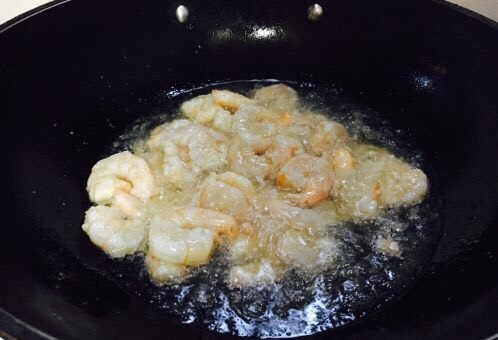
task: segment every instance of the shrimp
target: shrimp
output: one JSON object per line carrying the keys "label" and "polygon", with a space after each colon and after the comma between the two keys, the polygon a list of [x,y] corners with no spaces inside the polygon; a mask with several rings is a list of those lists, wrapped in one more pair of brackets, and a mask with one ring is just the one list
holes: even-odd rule
{"label": "shrimp", "polygon": [[369,218],[377,216],[383,207],[406,205],[417,203],[424,197],[428,188],[426,175],[419,169],[413,168],[408,164],[379,148],[359,144],[354,151],[357,157],[355,168],[351,174],[336,188],[335,195],[347,211],[352,211],[353,216],[364,218]]}
{"label": "shrimp", "polygon": [[233,129],[244,142],[251,146],[256,154],[261,154],[271,145],[273,137],[282,129],[286,127],[291,122],[292,118],[288,113],[278,114],[274,113],[263,107],[251,105],[243,105],[235,115],[235,120],[233,124]]}
{"label": "shrimp", "polygon": [[281,188],[291,190],[296,193],[286,195],[291,201],[299,206],[309,208],[314,206],[327,198],[329,193],[332,189],[334,184],[334,177],[331,164],[326,159],[313,156],[309,154],[303,153],[292,158],[287,162],[279,172],[276,178],[276,185]]}
{"label": "shrimp", "polygon": [[230,144],[228,154],[228,162],[231,169],[235,172],[247,177],[255,180],[260,183],[262,183],[269,173],[271,165],[268,159],[267,159],[261,155],[257,155],[249,144],[245,143],[243,140],[236,138]]}
{"label": "shrimp", "polygon": [[277,84],[268,86],[259,89],[254,92],[253,99],[256,103],[265,107],[273,111],[280,112],[291,112],[296,110],[298,106],[298,97],[296,91],[286,85],[282,84]]}
{"label": "shrimp", "polygon": [[334,240],[329,237],[322,237],[317,239],[313,239],[301,232],[294,230],[287,230],[281,235],[277,249],[281,260],[290,265],[309,271],[319,269],[332,264],[334,260],[338,255],[338,249]]}
{"label": "shrimp", "polygon": [[151,171],[146,161],[142,158],[133,154],[128,151],[124,151],[113,155],[98,162],[93,167],[87,183],[87,188],[91,201],[98,204],[114,204],[128,215],[135,215],[139,214],[139,206],[150,198],[153,193],[154,185],[154,179]]}
{"label": "shrimp", "polygon": [[199,265],[207,262],[213,249],[215,233],[211,230],[201,227],[186,229],[169,220],[156,217],[152,221],[149,233],[149,254],[159,260],[168,263],[180,265]]}
{"label": "shrimp", "polygon": [[239,108],[243,105],[249,104],[251,101],[250,99],[242,95],[226,90],[213,90],[212,93],[213,102],[218,105],[233,113],[239,110]]}
{"label": "shrimp", "polygon": [[157,216],[152,219],[149,234],[149,244],[148,257],[152,260],[148,262],[149,270],[154,278],[159,281],[163,281],[171,276],[181,275],[183,272],[179,266],[201,265],[207,263],[214,250],[218,235],[229,232],[236,227],[236,222],[231,216],[210,210],[192,207],[171,209],[161,217]]}
{"label": "shrimp", "polygon": [[205,171],[210,171],[223,166],[226,162],[228,150],[228,141],[224,135],[211,129],[198,124],[193,123],[187,120],[177,120],[172,123],[167,123],[160,126],[153,131],[147,145],[151,150],[160,149],[164,152],[163,169],[163,174],[169,182],[180,186],[186,183],[195,183],[200,172]]}
{"label": "shrimp", "polygon": [[258,249],[257,241],[258,241],[256,234],[243,233],[239,233],[231,242],[228,249],[231,256],[231,259],[237,263],[245,262],[253,257],[256,253]]}
{"label": "shrimp", "polygon": [[198,194],[193,199],[192,204],[204,208],[219,211],[237,217],[243,217],[251,208],[256,195],[256,192],[250,180],[245,177],[233,172],[226,172],[218,175],[212,174],[206,179]]}
{"label": "shrimp", "polygon": [[182,113],[196,123],[207,126],[210,126],[215,129],[220,131],[227,132],[231,129],[232,121],[231,112],[225,109],[215,102],[212,94],[198,96],[183,103],[180,109]]}
{"label": "shrimp", "polygon": [[270,261],[264,259],[259,262],[253,262],[246,264],[233,266],[229,273],[229,280],[231,287],[252,286],[261,284],[266,285],[273,283],[281,278],[282,274],[282,270],[273,265]]}
{"label": "shrimp", "polygon": [[331,154],[332,162],[333,169],[337,179],[343,179],[348,177],[352,173],[354,165],[354,161],[353,157],[349,151],[345,147],[339,146],[333,149]]}
{"label": "shrimp", "polygon": [[397,159],[392,159],[385,165],[384,174],[380,186],[379,199],[382,204],[387,206],[402,205],[408,205],[418,203],[423,199],[428,189],[427,175],[422,170],[410,167],[408,164]]}
{"label": "shrimp", "polygon": [[274,178],[282,166],[290,159],[294,156],[303,152],[304,150],[302,144],[297,140],[293,138],[283,135],[277,135],[264,154],[264,157],[269,161],[270,165],[269,177]]}
{"label": "shrimp", "polygon": [[171,263],[163,261],[149,254],[146,257],[146,266],[150,275],[157,283],[161,283],[173,281],[178,281],[185,276],[187,271],[185,266]]}
{"label": "shrimp", "polygon": [[331,121],[321,121],[318,125],[313,135],[310,140],[310,146],[313,154],[319,156],[335,147],[337,145],[339,145],[350,142],[350,137],[346,129],[341,124]]}
{"label": "shrimp", "polygon": [[327,225],[336,225],[337,223],[335,216],[311,209],[306,209],[294,206],[279,199],[274,198],[268,200],[265,206],[268,210],[272,219],[280,225],[297,230],[306,231],[311,235],[323,233]]}
{"label": "shrimp", "polygon": [[146,233],[144,223],[139,219],[134,218],[128,219],[116,206],[109,206],[99,205],[91,207],[87,210],[84,223],[81,228],[88,234],[91,241],[105,252],[112,257],[121,257],[135,252],[140,248],[144,240]]}

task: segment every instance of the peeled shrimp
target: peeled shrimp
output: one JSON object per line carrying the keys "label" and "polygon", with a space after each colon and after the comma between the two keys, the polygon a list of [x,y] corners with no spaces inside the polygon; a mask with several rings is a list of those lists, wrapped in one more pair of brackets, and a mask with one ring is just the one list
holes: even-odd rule
{"label": "peeled shrimp", "polygon": [[276,185],[281,188],[293,191],[295,193],[287,195],[293,203],[303,207],[312,207],[327,198],[334,184],[334,178],[331,165],[327,160],[304,153],[291,158],[279,172],[276,178]]}
{"label": "peeled shrimp", "polygon": [[282,272],[265,259],[259,262],[253,262],[246,264],[233,266],[230,271],[229,276],[229,282],[232,287],[248,286],[262,284],[267,285],[273,283],[281,278]]}
{"label": "peeled shrimp", "polygon": [[227,132],[231,129],[232,121],[231,113],[215,102],[212,94],[198,96],[183,103],[181,107],[182,113],[194,122],[207,126],[210,126],[219,131]]}
{"label": "peeled shrimp", "polygon": [[202,170],[208,171],[213,170],[222,166],[226,163],[228,148],[228,141],[224,135],[211,129],[198,124],[194,124],[187,120],[177,120],[173,122],[164,124],[154,130],[147,144],[150,149],[160,149],[164,152],[163,169],[163,174],[168,181],[175,184],[181,185],[185,183],[193,183]]}
{"label": "peeled shrimp", "polygon": [[213,102],[218,105],[224,108],[233,113],[237,111],[243,105],[248,104],[252,101],[250,99],[242,95],[226,90],[213,90],[212,93]]}
{"label": "peeled shrimp", "polygon": [[413,204],[419,202],[424,196],[427,191],[427,177],[421,170],[413,168],[408,164],[381,149],[370,146],[360,145],[355,150],[358,159],[354,171],[338,187],[335,194],[346,210],[354,216],[362,218],[369,218],[377,216],[383,207]]}
{"label": "peeled shrimp", "polygon": [[335,146],[349,141],[350,137],[346,129],[340,124],[336,122],[330,121],[321,121],[316,128],[316,130],[310,140],[310,144],[313,154],[319,156],[328,151],[333,149]]}
{"label": "peeled shrimp", "polygon": [[166,277],[184,273],[176,266],[189,265],[199,265],[207,263],[214,249],[217,236],[222,233],[227,233],[236,227],[236,222],[231,216],[214,211],[205,209],[191,207],[189,208],[182,208],[172,209],[160,217],[157,216],[152,220],[149,233],[149,250],[148,255],[153,261],[149,261],[149,270],[154,278],[159,281],[163,280]]}
{"label": "peeled shrimp", "polygon": [[187,271],[185,266],[167,262],[161,260],[149,254],[148,254],[146,258],[146,265],[150,274],[156,282],[161,283],[173,281],[178,281],[185,276]]}
{"label": "peeled shrimp", "polygon": [[149,199],[153,193],[154,185],[154,181],[152,173],[146,161],[140,157],[132,154],[128,151],[124,151],[113,155],[98,162],[93,167],[87,183],[87,188],[91,201],[100,204],[115,204],[128,215],[133,215],[138,214],[139,205]]}
{"label": "peeled shrimp", "polygon": [[277,135],[273,140],[268,149],[264,152],[264,156],[269,162],[271,164],[270,167],[269,177],[274,178],[283,165],[290,159],[294,156],[303,152],[304,150],[302,144],[297,140],[293,138],[283,135]]}
{"label": "peeled shrimp", "polygon": [[262,106],[248,105],[243,105],[236,114],[233,128],[240,138],[252,148],[255,153],[262,153],[272,144],[272,139],[277,133],[291,122],[292,118],[288,113],[278,114],[270,111]]}
{"label": "peeled shrimp", "polygon": [[191,204],[204,208],[219,211],[233,216],[240,217],[244,215],[251,209],[252,203],[256,196],[256,192],[250,180],[245,177],[233,172],[226,172],[218,175],[212,174],[206,179],[199,192],[194,198]]}
{"label": "peeled shrimp", "polygon": [[314,239],[301,232],[294,230],[288,230],[281,236],[278,245],[278,252],[281,260],[282,260],[290,265],[306,270],[314,270],[331,265],[338,254],[338,250],[335,242],[330,237],[324,236],[318,239]]}
{"label": "peeled shrimp", "polygon": [[271,165],[268,159],[267,159],[261,155],[257,155],[251,146],[240,139],[234,139],[230,144],[228,154],[228,160],[230,168],[235,172],[247,177],[255,180],[260,183],[268,176]]}
{"label": "peeled shrimp", "polygon": [[87,210],[85,220],[82,228],[88,235],[92,242],[112,257],[121,257],[133,253],[139,249],[142,244],[146,233],[143,222],[139,219],[127,219],[123,213],[115,206],[108,206],[101,205],[92,207]]}
{"label": "peeled shrimp", "polygon": [[348,177],[352,173],[354,165],[354,161],[353,157],[349,151],[345,147],[337,146],[331,153],[332,162],[333,169],[337,179],[343,179]]}
{"label": "peeled shrimp", "polygon": [[286,85],[282,84],[277,84],[269,86],[263,87],[259,89],[254,92],[253,99],[256,103],[265,107],[273,111],[280,112],[291,112],[297,109],[298,103],[298,97],[296,91]]}
{"label": "peeled shrimp", "polygon": [[297,207],[278,199],[273,198],[268,200],[265,206],[267,207],[271,217],[278,224],[283,226],[288,229],[304,230],[311,234],[315,234],[323,232],[325,227],[328,225],[333,225],[337,224],[337,221],[332,214],[325,214],[319,211]]}

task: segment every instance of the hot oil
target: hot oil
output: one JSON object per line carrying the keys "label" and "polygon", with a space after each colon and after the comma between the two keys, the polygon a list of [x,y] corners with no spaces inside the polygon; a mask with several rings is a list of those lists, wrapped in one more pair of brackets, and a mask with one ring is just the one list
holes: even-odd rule
{"label": "hot oil", "polygon": [[[158,286],[150,280],[141,255],[134,255],[121,260],[109,260],[109,270],[124,287],[152,307],[154,316],[160,318],[164,316],[219,332],[243,336],[280,337],[306,335],[329,329],[336,328],[364,317],[384,306],[401,294],[423,270],[432,255],[440,234],[437,212],[438,206],[435,193],[430,188],[428,197],[416,206],[391,209],[386,210],[380,218],[365,222],[346,222],[328,227],[339,242],[339,259],[323,272],[306,273],[295,270],[288,271],[282,280],[271,285],[241,288],[228,288],[227,273],[230,265],[226,255],[226,249],[220,248],[209,264],[193,270],[187,279],[181,283]],[[353,103],[337,90],[307,84],[287,83],[298,91],[304,102],[311,110],[325,114],[346,126],[355,139],[383,147],[413,165],[427,170],[421,153],[413,148],[404,137],[404,133],[379,115]],[[181,103],[195,96],[207,93],[214,88],[224,88],[240,93],[248,93],[256,87],[269,85],[272,81],[241,81],[219,84],[213,84],[187,91],[177,90],[170,93],[163,106],[133,124],[112,147],[112,153],[128,149],[138,150],[142,147],[137,141],[144,139],[153,127],[178,117],[178,109]],[[402,253],[398,256],[386,256],[377,249],[376,243],[379,238],[397,241]],[[170,192],[166,192],[158,197],[157,209],[163,208],[165,204],[178,205],[183,201]]]}

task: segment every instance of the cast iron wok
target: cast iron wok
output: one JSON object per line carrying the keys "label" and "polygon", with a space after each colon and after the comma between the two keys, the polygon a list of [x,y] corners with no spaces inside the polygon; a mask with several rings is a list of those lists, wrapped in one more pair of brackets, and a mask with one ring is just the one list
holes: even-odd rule
{"label": "cast iron wok", "polygon": [[133,339],[214,338],[218,335],[167,320],[148,310],[139,298],[133,297],[110,277],[102,265],[106,257],[90,244],[80,227],[88,201],[84,185],[90,170],[109,144],[126,125],[165,99],[163,94],[170,89],[223,80],[275,78],[335,86],[409,132],[438,176],[438,191],[443,202],[444,235],[426,272],[399,301],[360,322],[342,329],[316,334],[314,338],[370,339],[375,338],[484,339],[498,332],[498,157],[498,33],[497,24],[458,11],[442,3],[425,0],[401,1],[323,1],[324,17],[316,23],[306,19],[307,1],[209,1],[185,0],[191,14],[187,24],[179,24],[173,13],[179,2],[122,0],[96,1],[64,1],[37,14],[33,12],[0,27],[0,71],[1,157],[0,296],[0,336],[38,339],[50,336],[67,339]]}

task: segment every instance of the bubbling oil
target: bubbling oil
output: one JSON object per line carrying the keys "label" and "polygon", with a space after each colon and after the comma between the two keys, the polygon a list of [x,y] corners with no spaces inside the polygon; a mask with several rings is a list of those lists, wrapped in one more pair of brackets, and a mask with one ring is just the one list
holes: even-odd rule
{"label": "bubbling oil", "polygon": [[[283,279],[271,284],[233,288],[229,286],[227,274],[231,265],[226,249],[220,247],[209,264],[194,269],[182,283],[159,286],[151,281],[144,265],[144,258],[141,254],[129,256],[122,260],[110,260],[109,270],[128,292],[144,300],[157,313],[184,323],[191,324],[218,332],[244,336],[271,337],[291,337],[310,334],[342,326],[364,317],[386,305],[405,290],[422,271],[432,255],[440,235],[438,209],[438,203],[433,189],[424,201],[416,206],[391,208],[384,211],[379,218],[354,222],[342,222],[330,228],[338,242],[339,258],[322,272],[306,272],[295,268],[285,273]],[[327,116],[345,126],[354,139],[382,147],[414,166],[423,168],[427,172],[427,165],[423,163],[423,155],[411,145],[402,131],[376,113],[354,103],[338,90],[305,83],[289,83],[303,99],[303,105],[313,111]],[[273,81],[239,81],[220,84],[212,84],[189,90],[174,90],[166,96],[164,105],[135,122],[127,130],[113,145],[110,153],[136,148],[138,143],[146,137],[155,126],[176,118],[180,104],[188,99],[221,87],[240,93],[248,93],[256,87],[271,85]],[[401,256],[388,256],[379,250],[378,241],[387,239],[398,243]],[[182,204],[177,196],[171,195],[159,199],[170,201],[172,205]]]}

